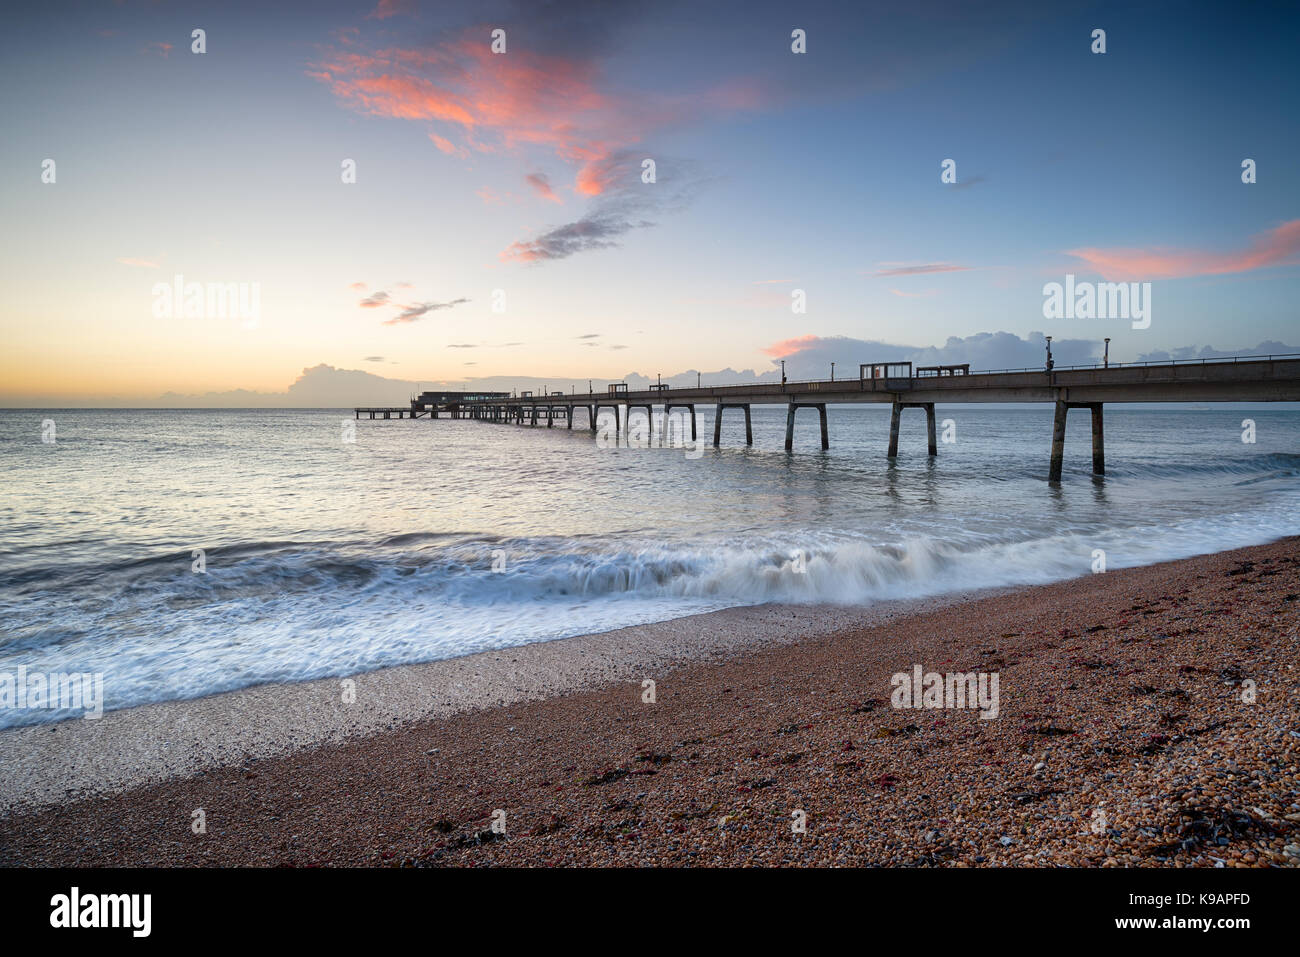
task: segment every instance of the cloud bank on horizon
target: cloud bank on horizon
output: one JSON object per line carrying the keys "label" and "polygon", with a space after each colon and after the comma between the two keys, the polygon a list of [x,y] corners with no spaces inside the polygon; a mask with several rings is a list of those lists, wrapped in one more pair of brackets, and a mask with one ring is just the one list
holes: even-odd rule
{"label": "cloud bank on horizon", "polygon": [[[913,346],[839,337],[824,339],[814,336],[776,343],[764,350],[772,357],[770,369],[683,370],[670,375],[629,372],[622,376],[592,379],[561,375],[546,377],[515,375],[468,376],[452,380],[411,380],[391,378],[362,370],[337,368],[324,363],[305,369],[283,392],[239,390],[189,394],[167,393],[145,402],[124,399],[109,404],[135,407],[272,408],[349,408],[359,406],[404,406],[412,395],[424,390],[549,391],[604,392],[610,382],[626,382],[633,391],[658,383],[684,388],[780,381],[780,361],[785,358],[787,379],[829,379],[831,361],[836,363],[836,379],[856,377],[859,363],[910,361],[915,365],[971,364],[972,371],[1042,367],[1046,346],[1041,334],[1024,339],[1002,331],[951,339],[942,346]],[[1252,355],[1300,355],[1300,346],[1267,340],[1255,346],[1223,350],[1207,345],[1141,354],[1135,361],[1161,362]],[[1096,363],[1100,359],[1101,342],[1087,340],[1053,340],[1053,354],[1059,366]],[[384,364],[384,356],[366,356],[359,361]],[[42,407],[43,403],[33,400],[23,405]]]}

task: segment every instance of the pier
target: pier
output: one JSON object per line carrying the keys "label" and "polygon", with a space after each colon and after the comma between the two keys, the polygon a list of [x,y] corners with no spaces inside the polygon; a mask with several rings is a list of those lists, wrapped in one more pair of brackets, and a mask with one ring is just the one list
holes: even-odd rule
{"label": "pier", "polygon": [[928,455],[937,456],[935,405],[939,403],[1053,403],[1055,410],[1049,458],[1049,481],[1060,482],[1068,411],[1087,409],[1091,417],[1092,472],[1105,474],[1104,403],[1233,402],[1300,401],[1300,354],[1144,363],[970,372],[968,365],[914,367],[908,362],[863,363],[856,378],[679,388],[657,385],[642,391],[630,391],[625,383],[612,383],[605,392],[532,394],[484,393],[424,393],[407,408],[355,408],[356,417],[439,417],[467,418],[492,423],[553,427],[558,421],[572,431],[575,412],[584,411],[588,430],[595,434],[601,410],[612,410],[615,437],[626,433],[632,410],[643,410],[651,424],[657,407],[662,409],[666,429],[669,412],[682,409],[688,418],[692,441],[697,439],[696,406],[707,405],[715,408],[713,446],[720,446],[724,410],[743,411],[746,446],[753,446],[752,405],[786,405],[785,449],[792,452],[797,412],[804,408],[817,410],[822,449],[829,449],[827,405],[873,403],[892,406],[887,458],[897,458],[904,409],[922,409],[926,415]]}
{"label": "pier", "polygon": [[462,415],[470,403],[507,400],[511,393],[501,392],[445,392],[424,392],[411,398],[408,406],[380,407],[354,407],[354,417],[359,420],[366,414],[370,420],[378,419],[424,418],[437,419],[442,415],[449,417],[469,417]]}

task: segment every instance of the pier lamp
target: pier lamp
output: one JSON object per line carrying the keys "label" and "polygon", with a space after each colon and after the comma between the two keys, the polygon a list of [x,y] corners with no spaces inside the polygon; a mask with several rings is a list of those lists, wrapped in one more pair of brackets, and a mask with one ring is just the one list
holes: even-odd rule
{"label": "pier lamp", "polygon": [[834,379],[835,362],[832,361],[830,364],[831,368],[831,372],[830,379],[833,383]]}
{"label": "pier lamp", "polygon": [[785,360],[783,359],[779,361],[781,361],[781,381],[783,388],[786,382]]}
{"label": "pier lamp", "polygon": [[1104,340],[1105,345],[1104,348],[1104,360],[1103,362],[1104,368],[1108,368],[1108,354],[1109,342],[1111,341],[1110,337],[1105,337]]}
{"label": "pier lamp", "polygon": [[1050,372],[1052,366],[1051,343],[1053,336],[1045,336],[1047,356],[1047,368]]}

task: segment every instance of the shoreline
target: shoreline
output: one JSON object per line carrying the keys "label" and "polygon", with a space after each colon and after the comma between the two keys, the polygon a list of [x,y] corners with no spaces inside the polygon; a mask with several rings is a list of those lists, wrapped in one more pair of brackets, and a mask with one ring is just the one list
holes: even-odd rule
{"label": "shoreline", "polygon": [[[691,663],[722,660],[744,652],[904,618],[921,612],[1012,590],[1002,588],[953,593],[935,598],[901,599],[866,605],[762,605],[744,606],[426,662],[391,666],[357,674],[295,682],[273,682],[191,698],[157,702],[108,711],[93,721],[77,718],[0,730],[0,816],[18,809],[57,805],[98,794],[108,794],[256,759],[273,757],[429,720],[571,693]],[[355,682],[355,702],[343,703],[343,681]]]}
{"label": "shoreline", "polygon": [[[656,703],[642,702],[641,667],[616,668],[631,631],[659,628],[662,653],[681,647],[683,620],[472,656],[518,658],[530,648],[581,666],[588,686],[403,724],[191,772],[135,787],[40,808],[11,808],[0,820],[0,864],[201,865],[751,864],[1293,866],[1300,864],[1300,674],[1295,664],[1300,618],[1300,538],[1253,547],[878,615],[875,621],[804,635],[788,627],[790,607],[743,609],[751,632],[716,636],[711,659],[658,667]],[[889,676],[918,664],[936,671],[995,671],[1001,675],[1001,717],[987,722],[970,711],[891,709]],[[263,693],[237,693],[224,715],[258,716]],[[213,697],[189,702],[185,727],[212,717]],[[392,682],[470,659],[390,669]],[[12,737],[0,746],[8,778],[26,773],[10,763]],[[806,813],[807,833],[791,834],[791,809]],[[191,834],[191,814],[202,808],[208,831]],[[463,672],[461,691],[494,687]],[[507,815],[506,837],[490,830],[497,810]],[[141,752],[107,740],[121,762]],[[130,730],[142,734],[163,725],[133,719]],[[1256,682],[1258,698],[1244,702],[1245,680]],[[261,711],[261,719],[284,722],[284,713]]]}

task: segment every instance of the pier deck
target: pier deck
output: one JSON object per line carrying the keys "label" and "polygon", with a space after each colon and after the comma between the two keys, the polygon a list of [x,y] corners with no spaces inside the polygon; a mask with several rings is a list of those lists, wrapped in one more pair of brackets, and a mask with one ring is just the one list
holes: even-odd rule
{"label": "pier deck", "polygon": [[832,404],[888,403],[892,408],[888,457],[897,456],[902,409],[919,407],[927,413],[928,453],[936,456],[935,403],[1052,403],[1056,407],[1049,464],[1049,481],[1060,481],[1067,413],[1071,409],[1087,409],[1091,412],[1094,474],[1105,474],[1103,407],[1106,402],[1239,402],[1300,401],[1300,355],[1284,355],[1032,370],[1028,369],[969,373],[966,366],[925,367],[914,374],[909,363],[864,364],[859,378],[681,388],[658,385],[637,392],[618,382],[605,392],[538,395],[443,393],[435,401],[413,402],[410,409],[355,409],[356,415],[411,417],[446,415],[492,422],[551,426],[560,419],[572,430],[575,410],[586,410],[588,430],[595,433],[601,410],[611,410],[615,438],[626,431],[631,410],[642,409],[651,420],[658,406],[666,416],[676,408],[688,414],[692,441],[696,439],[696,405],[715,407],[713,446],[719,446],[724,409],[741,409],[745,415],[746,445],[752,445],[751,405],[787,405],[786,450],[792,450],[796,410],[806,407],[818,410],[822,449],[829,449],[826,407]]}

